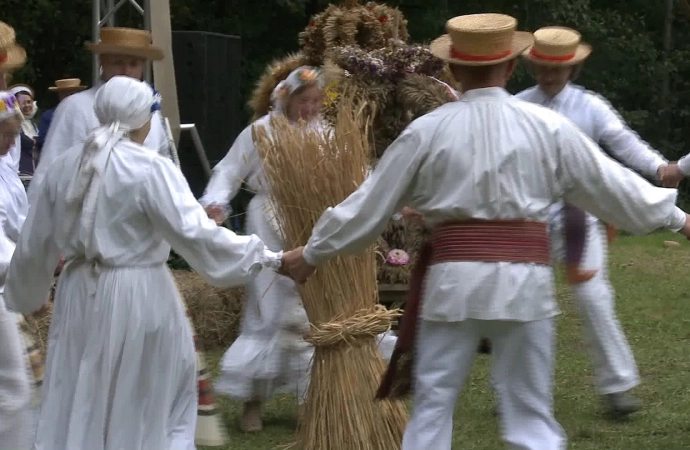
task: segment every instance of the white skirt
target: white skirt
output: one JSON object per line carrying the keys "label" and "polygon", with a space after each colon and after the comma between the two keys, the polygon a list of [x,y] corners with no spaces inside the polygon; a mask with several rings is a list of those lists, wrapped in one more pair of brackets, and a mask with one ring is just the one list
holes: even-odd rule
{"label": "white skirt", "polygon": [[95,276],[91,266],[75,262],[65,266],[58,285],[49,335],[46,368],[35,450],[87,449],[92,450],[193,450],[197,411],[196,359],[190,326],[183,310],[182,303],[171,273],[164,264],[150,267],[104,268]]}
{"label": "white skirt", "polygon": [[31,421],[31,390],[26,355],[20,333],[16,314],[6,310],[4,298],[0,293],[0,340],[1,344],[0,349],[0,448],[6,449],[29,450],[31,443],[30,434],[32,430]]}
{"label": "white skirt", "polygon": [[[314,349],[302,339],[303,333],[309,330],[310,325],[294,281],[270,271],[262,271],[247,287],[240,334],[224,355],[220,363],[220,375],[215,385],[216,391],[242,401],[264,400],[275,393],[295,394],[301,404],[304,400],[308,387],[310,370]],[[272,251],[284,250],[284,240],[279,236],[268,198],[264,195],[256,195],[250,202],[247,209],[247,233],[257,234]],[[390,359],[396,339],[391,332],[379,336],[379,347],[385,359]]]}

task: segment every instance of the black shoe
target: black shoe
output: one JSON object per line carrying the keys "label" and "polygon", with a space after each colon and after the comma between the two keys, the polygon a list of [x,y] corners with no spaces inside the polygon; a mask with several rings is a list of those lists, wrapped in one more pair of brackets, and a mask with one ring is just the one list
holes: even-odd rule
{"label": "black shoe", "polygon": [[640,410],[641,408],[641,402],[627,391],[622,392],[607,394],[604,397],[609,413],[620,418],[625,417]]}

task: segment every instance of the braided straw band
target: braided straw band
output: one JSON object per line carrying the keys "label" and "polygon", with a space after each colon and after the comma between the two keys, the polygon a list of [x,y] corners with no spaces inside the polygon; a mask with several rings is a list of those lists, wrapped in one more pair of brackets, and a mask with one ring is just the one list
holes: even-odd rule
{"label": "braided straw band", "polygon": [[336,320],[320,325],[312,325],[311,331],[307,332],[304,337],[305,341],[317,347],[330,347],[344,344],[351,345],[356,345],[361,339],[375,337],[390,330],[392,321],[403,314],[401,309],[389,310],[382,305],[378,304],[370,309],[363,309],[356,312],[351,316],[342,320]]}

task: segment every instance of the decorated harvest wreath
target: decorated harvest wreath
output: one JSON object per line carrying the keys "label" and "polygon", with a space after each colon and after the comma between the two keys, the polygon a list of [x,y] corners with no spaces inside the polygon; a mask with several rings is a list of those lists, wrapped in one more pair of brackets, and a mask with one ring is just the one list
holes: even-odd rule
{"label": "decorated harvest wreath", "polygon": [[[458,88],[446,64],[433,56],[426,46],[408,43],[407,22],[399,9],[373,2],[362,5],[353,0],[341,5],[331,5],[324,11],[312,17],[307,27],[299,34],[300,52],[289,55],[270,64],[257,84],[250,105],[256,119],[268,113],[271,105],[270,97],[275,86],[293,70],[303,65],[320,66],[326,75],[326,93],[325,118],[333,124],[339,100],[346,91],[366,100],[370,121],[375,158],[379,158],[386,149],[411,121],[456,98],[452,89]],[[379,257],[378,277],[381,284],[405,284],[409,281],[410,269],[423,240],[425,231],[423,227],[406,224],[401,220],[392,220],[379,241]]]}

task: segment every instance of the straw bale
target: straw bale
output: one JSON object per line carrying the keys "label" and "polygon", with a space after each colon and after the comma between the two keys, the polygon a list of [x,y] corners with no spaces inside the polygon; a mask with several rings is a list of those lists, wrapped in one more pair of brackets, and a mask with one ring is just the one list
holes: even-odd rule
{"label": "straw bale", "polygon": [[[388,311],[377,304],[376,257],[373,246],[361,254],[336,257],[317,270],[312,278],[298,289],[313,329],[304,337],[316,347],[304,414],[297,431],[297,447],[303,450],[341,449],[372,450],[388,450],[400,447],[407,416],[405,404],[388,401],[374,402],[374,395],[386,366],[376,345],[376,335],[389,328],[399,311]],[[364,121],[366,106],[354,101],[346,92],[339,101],[336,124],[333,133],[326,135],[290,125],[283,116],[274,118],[271,124],[271,135],[263,128],[254,128],[254,137],[270,183],[270,194],[287,247],[294,247],[305,244],[316,222],[326,208],[341,202],[365,180],[371,154]]]}
{"label": "straw bale", "polygon": [[[21,321],[21,327],[22,331],[31,337],[38,350],[41,355],[45,356],[47,349],[48,332],[52,316],[53,305],[52,301],[47,303],[46,307],[37,313],[23,316],[24,321]],[[51,300],[53,294],[52,294],[54,290],[51,290]]]}
{"label": "straw bale", "polygon": [[182,270],[174,270],[173,273],[179,290],[186,302],[197,335],[198,343],[203,350],[207,351],[220,348],[224,349],[229,347],[235,339],[239,331],[244,292],[242,288],[217,288],[210,285],[199,275],[195,272]]}

